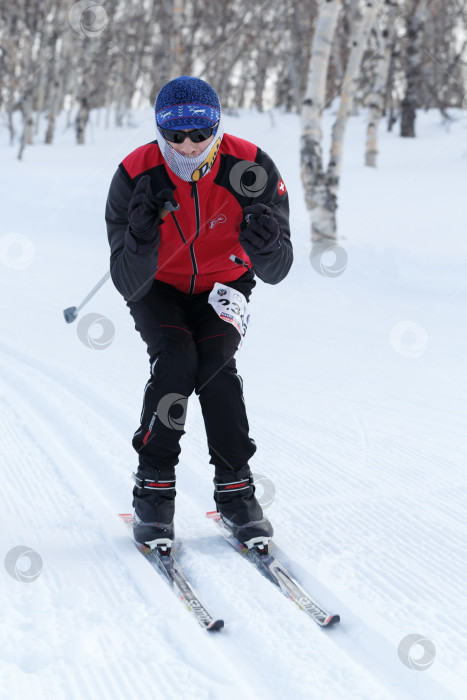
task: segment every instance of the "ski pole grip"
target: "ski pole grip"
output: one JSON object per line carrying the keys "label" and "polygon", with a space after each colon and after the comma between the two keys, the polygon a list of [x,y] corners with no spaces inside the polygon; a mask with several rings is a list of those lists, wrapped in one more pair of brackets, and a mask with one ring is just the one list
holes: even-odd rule
{"label": "ski pole grip", "polygon": [[161,210],[160,217],[163,218],[168,214],[174,211],[178,211],[180,207],[181,206],[177,203],[175,207],[170,201],[166,201],[164,204],[163,208]]}

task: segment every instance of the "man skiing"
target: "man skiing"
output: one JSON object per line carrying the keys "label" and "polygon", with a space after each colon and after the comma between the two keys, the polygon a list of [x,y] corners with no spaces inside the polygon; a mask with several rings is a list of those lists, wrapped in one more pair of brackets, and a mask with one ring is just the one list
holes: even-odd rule
{"label": "man skiing", "polygon": [[179,455],[188,398],[194,390],[199,397],[207,436],[210,460],[215,469],[214,498],[221,516],[238,539],[250,546],[255,540],[271,538],[273,529],[256,498],[253,480],[248,461],[257,449],[250,436],[241,379],[237,373],[234,357],[246,329],[246,306],[255,283],[255,275],[268,284],[277,284],[288,274],[293,258],[288,219],[288,197],[284,183],[273,161],[254,144],[224,133],[219,98],[211,86],[199,78],[182,76],[167,83],[158,94],[155,105],[157,140],[136,149],[121,162],[111,182],[106,209],[106,222],[111,253],[110,266],[113,283],[124,298],[149,354],[151,375],[145,389],[140,425],[131,442],[138,454],[139,466],[133,477],[134,537],[140,543],[169,546],[174,538],[175,470]]}

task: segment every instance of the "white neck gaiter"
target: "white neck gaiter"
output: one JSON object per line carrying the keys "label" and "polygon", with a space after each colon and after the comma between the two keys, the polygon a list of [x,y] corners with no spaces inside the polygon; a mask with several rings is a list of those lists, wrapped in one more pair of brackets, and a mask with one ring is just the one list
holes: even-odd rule
{"label": "white neck gaiter", "polygon": [[176,151],[170,142],[165,139],[159,131],[157,141],[164,159],[168,167],[173,172],[184,181],[191,182],[196,182],[209,172],[213,165],[216,159],[224,133],[222,116],[217,131],[214,137],[200,155],[192,158],[184,156]]}

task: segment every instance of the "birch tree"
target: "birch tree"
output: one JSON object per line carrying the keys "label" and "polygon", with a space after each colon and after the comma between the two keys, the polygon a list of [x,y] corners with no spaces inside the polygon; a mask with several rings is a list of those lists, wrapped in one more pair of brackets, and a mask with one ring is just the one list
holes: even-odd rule
{"label": "birch tree", "polygon": [[[352,102],[358,88],[360,68],[364,52],[368,44],[369,35],[376,18],[380,4],[375,0],[367,0],[360,23],[355,28],[356,37],[353,41],[347,64],[343,85],[341,90],[338,113],[333,128],[330,160],[327,175],[327,184],[334,200],[336,201],[342,168],[343,148],[344,137]],[[332,226],[328,232],[327,237],[335,239],[336,235],[336,226],[335,217],[333,217]]]}
{"label": "birch tree", "polygon": [[378,51],[375,57],[376,63],[376,69],[375,78],[368,102],[368,118],[365,149],[365,165],[376,168],[378,151],[378,127],[382,116],[390,67],[392,50],[394,40],[393,25],[396,13],[396,6],[394,2],[388,2],[386,8],[384,20],[380,24],[377,33]]}
{"label": "birch tree", "polygon": [[171,55],[170,78],[172,79],[176,77],[180,74],[180,66],[183,47],[182,44],[182,35],[184,18],[183,13],[183,0],[173,0],[173,7],[172,11],[173,19],[173,33],[171,49]]}
{"label": "birch tree", "polygon": [[21,72],[25,79],[21,97],[19,103],[23,121],[23,126],[20,141],[20,147],[18,153],[18,160],[22,159],[25,147],[33,142],[34,112],[34,95],[38,77],[37,73],[41,70],[41,51],[42,41],[41,28],[44,14],[48,8],[37,0],[32,0],[28,3],[25,2],[23,8],[24,12],[22,20],[22,31],[24,43],[21,54]]}
{"label": "birch tree", "polygon": [[[341,174],[344,136],[352,104],[360,79],[360,68],[364,52],[368,42],[368,38],[379,8],[379,3],[374,0],[367,0],[361,19],[354,26],[353,31],[355,35],[352,41],[340,94],[339,109],[333,129],[329,164],[326,171],[323,166],[320,123],[322,108],[308,111],[306,115],[302,114],[302,178],[305,190],[307,205],[311,213],[313,243],[324,241],[335,241],[337,234],[336,220],[337,198]],[[324,89],[329,62],[329,49],[331,45],[339,11],[339,3],[330,2],[323,3],[316,29],[311,52],[308,85],[303,109],[312,105],[323,105],[324,97]],[[335,12],[331,16],[331,8]]]}
{"label": "birch tree", "polygon": [[406,42],[406,69],[405,73],[406,85],[406,89],[404,97],[401,104],[401,112],[400,135],[403,137],[415,137],[415,125],[417,102],[417,93],[420,74],[420,66],[422,61],[421,52],[420,29],[421,31],[422,19],[421,11],[423,8],[423,0],[414,0],[410,12],[407,16],[406,31],[404,38]]}
{"label": "birch tree", "polygon": [[325,104],[326,84],[331,48],[342,0],[322,0],[319,9],[318,19],[312,43],[305,96],[302,103],[301,118],[301,172],[306,204],[312,218],[312,241],[318,241],[329,238],[328,233],[332,229],[336,202],[327,186],[323,164],[321,119]]}
{"label": "birch tree", "polygon": [[47,126],[44,142],[52,145],[55,132],[56,120],[57,115],[61,108],[61,94],[62,66],[61,43],[59,30],[55,27],[52,31],[50,39],[50,49],[53,59],[51,63],[49,78]]}
{"label": "birch tree", "polygon": [[[391,121],[400,119],[402,134],[414,134],[415,113],[419,109],[438,108],[446,119],[452,106],[461,107],[466,91],[466,27],[465,0],[391,0],[398,6],[398,32],[390,38],[372,33],[355,84],[348,84],[346,75],[352,55],[362,37],[361,22],[368,9],[366,0],[277,0],[267,3],[236,3],[226,0],[97,0],[92,6],[82,0],[0,0],[0,109],[12,143],[22,157],[27,144],[42,139],[52,144],[59,114],[66,111],[66,128],[76,128],[77,140],[83,142],[89,115],[95,109],[106,108],[106,124],[123,125],[130,117],[132,107],[147,105],[148,93],[154,96],[163,83],[179,74],[197,75],[214,85],[226,110],[256,107],[261,110],[279,106],[302,113],[301,168],[307,205],[311,213],[314,239],[335,237],[335,216],[344,131],[350,105],[370,104],[370,121],[367,138],[367,163],[375,163],[377,122],[386,106],[391,107]],[[336,124],[330,167],[324,171],[321,140],[321,115],[326,106],[342,89],[341,113]],[[369,53],[378,46],[382,57],[366,63]],[[386,39],[391,43],[388,73]]]}
{"label": "birch tree", "polygon": [[[293,47],[293,43],[291,39],[292,32],[287,30],[287,24],[294,19],[296,20],[296,14],[292,5],[292,13],[287,15],[287,6],[278,0],[274,0],[275,13],[281,39],[281,46],[285,56],[287,57],[287,68],[291,89],[282,91],[281,94],[285,96],[286,107],[289,108],[289,95],[292,94],[294,103],[298,106],[300,103],[301,92],[299,74],[296,65]],[[279,103],[283,102],[280,99]]]}

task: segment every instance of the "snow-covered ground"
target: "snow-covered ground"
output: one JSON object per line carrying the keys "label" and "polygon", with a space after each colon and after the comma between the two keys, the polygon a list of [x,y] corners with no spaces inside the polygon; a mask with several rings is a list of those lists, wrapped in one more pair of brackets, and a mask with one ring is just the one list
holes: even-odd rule
{"label": "snow-covered ground", "polygon": [[[123,301],[109,281],[82,313],[106,317],[104,345],[93,349],[104,327],[96,323],[88,329],[63,322],[62,309],[77,304],[108,269],[108,251],[103,214],[109,181],[120,160],[136,146],[154,139],[152,111],[135,114],[133,127],[104,129],[104,115],[94,114],[86,147],[75,146],[73,133],[62,126],[55,145],[27,147],[21,164],[1,131],[2,213],[0,236],[0,421],[1,509],[0,554],[8,559],[0,574],[0,698],[220,698],[397,698],[445,699],[467,697],[467,556],[465,447],[467,442],[466,354],[467,290],[467,240],[465,232],[466,115],[460,112],[446,125],[438,113],[419,114],[417,140],[403,140],[382,130],[378,170],[363,167],[364,114],[352,119],[347,133],[339,211],[340,248],[321,257],[324,267],[342,266],[340,275],[319,274],[309,261],[309,223],[299,178],[299,120],[294,115],[245,113],[227,119],[227,130],[260,144],[278,164],[289,190],[296,261],[288,278],[278,286],[257,285],[251,304],[251,323],[239,359],[252,433],[259,447],[251,466],[272,481],[277,493],[267,512],[276,529],[276,552],[321,603],[341,615],[341,624],[322,631],[225,543],[203,513],[212,509],[212,475],[197,397],[191,399],[178,476],[176,556],[205,604],[227,624],[219,635],[203,632],[130,541],[116,514],[131,511],[131,473],[137,463],[131,445],[149,369],[146,351]],[[27,583],[13,579],[12,549],[21,545],[36,551],[43,562],[37,579]],[[420,645],[399,645],[410,634],[426,638],[425,671],[411,668],[423,654]],[[23,575],[29,559],[17,559],[17,577]]]}

